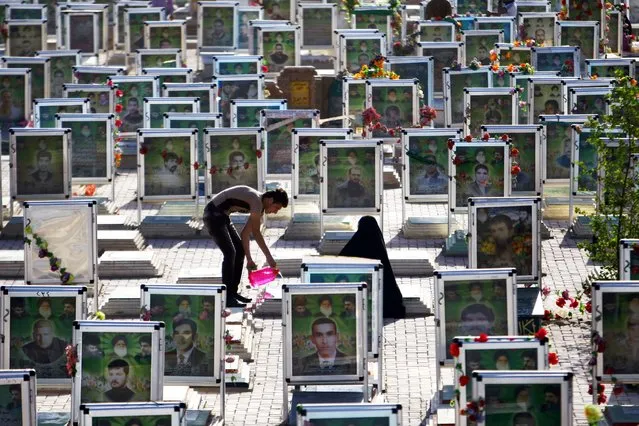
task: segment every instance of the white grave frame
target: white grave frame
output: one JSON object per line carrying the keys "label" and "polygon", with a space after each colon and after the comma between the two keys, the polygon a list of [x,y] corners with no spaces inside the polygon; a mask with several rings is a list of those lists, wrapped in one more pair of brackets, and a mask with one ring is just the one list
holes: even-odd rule
{"label": "white grave frame", "polygon": [[0,68],[0,78],[5,76],[12,77],[10,76],[23,77],[24,79],[23,89],[24,101],[24,105],[23,112],[25,121],[29,120],[31,113],[32,104],[31,83],[31,76],[32,76],[30,68]]}
{"label": "white grave frame", "polygon": [[[597,59],[599,55],[600,24],[599,21],[556,21],[557,29],[555,32],[555,45],[560,46],[565,45],[569,45],[568,40],[562,40],[565,36],[562,37],[562,30],[565,28],[586,28],[593,29],[593,34],[594,32],[592,43],[594,58],[589,58],[581,45],[579,46],[582,53],[582,60],[589,59]],[[584,43],[589,42],[586,39]]]}
{"label": "white grave frame", "polygon": [[[471,127],[476,124],[471,122],[471,115],[473,107],[472,103],[474,97],[481,97],[489,99],[495,99],[499,97],[507,99],[509,96],[511,104],[510,108],[506,107],[504,111],[510,109],[511,117],[511,123],[497,123],[506,125],[508,124],[513,125],[518,124],[518,88],[493,88],[464,88],[464,101],[465,109],[464,118],[465,118],[463,127],[465,135],[471,135],[472,133]],[[481,129],[481,125],[491,123],[478,123],[477,129]]]}
{"label": "white grave frame", "polygon": [[213,76],[216,77],[230,75],[238,75],[233,73],[221,72],[221,65],[230,63],[235,65],[240,64],[248,64],[250,71],[251,65],[255,65],[255,72],[242,72],[241,74],[262,74],[261,64],[263,57],[260,55],[221,55],[217,54],[212,56],[213,66]]}
{"label": "white grave frame", "polygon": [[[182,105],[191,106],[192,111],[186,111],[188,112],[199,113],[199,97],[173,97],[169,98],[163,97],[151,97],[143,99],[143,104],[144,118],[143,127],[147,129],[158,128],[153,126],[152,125],[153,106],[171,106]],[[158,118],[161,120],[163,126],[163,114],[168,111],[161,111],[156,113],[162,117]]]}
{"label": "white grave frame", "polygon": [[23,425],[32,425],[37,424],[36,401],[37,390],[36,387],[36,371],[32,369],[20,369],[16,370],[10,370],[0,371],[0,385],[7,386],[19,386],[21,395],[21,416]]}
{"label": "white grave frame", "polygon": [[[186,403],[182,402],[142,402],[138,403],[132,402],[127,403],[88,403],[80,405],[80,424],[87,426],[93,425],[94,420],[116,417],[124,417],[129,416],[138,418],[148,416],[169,416],[170,422],[170,426],[185,426],[186,414]],[[117,416],[112,415],[117,412]]]}
{"label": "white grave frame", "polygon": [[[41,108],[53,106],[60,107],[71,107],[69,106],[81,107],[82,111],[81,113],[86,114],[90,113],[90,102],[88,98],[45,98],[41,99],[33,99],[33,112],[34,128],[42,128],[42,117]],[[55,114],[53,118],[55,128]],[[55,112],[59,114],[59,111]]]}
{"label": "white grave frame", "polygon": [[[284,37],[288,33],[293,33],[294,37],[294,61],[293,65],[286,65],[289,66],[299,66],[301,62],[301,26],[292,25],[291,26],[273,27],[257,27],[257,34],[258,38],[257,43],[257,54],[263,57],[263,61],[267,60],[267,56],[264,51],[265,35],[267,33],[284,33]],[[269,64],[269,70],[265,74],[269,77],[274,77],[278,76],[280,71],[272,71]]]}
{"label": "white grave frame", "polygon": [[182,50],[174,48],[156,49],[148,49],[138,49],[134,52],[135,54],[135,68],[139,73],[143,68],[147,68],[144,63],[145,57],[164,56],[175,56],[175,62],[174,67],[169,68],[177,68],[182,67],[183,62],[182,55]]}
{"label": "white grave frame", "polygon": [[75,49],[71,44],[72,31],[78,28],[71,24],[72,17],[91,18],[93,31],[93,48],[89,51],[82,50],[82,55],[86,54],[91,55],[99,54],[105,47],[100,45],[100,41],[104,41],[106,44],[105,36],[100,37],[99,14],[105,14],[101,11],[80,10],[68,10],[64,12],[65,30],[65,43],[62,45],[67,49]]}
{"label": "white grave frame", "polygon": [[[36,56],[41,56],[50,58],[50,94],[54,97],[59,97],[59,94],[54,93],[55,83],[54,81],[55,77],[55,72],[59,70],[59,67],[55,65],[58,60],[63,60],[63,58],[72,58],[75,62],[74,66],[79,66],[81,63],[81,56],[79,50],[44,50],[36,52]],[[65,84],[70,83],[73,77],[73,72],[65,67],[62,71],[65,73]]]}
{"label": "white grave frame", "polygon": [[418,42],[417,45],[420,50],[418,56],[432,56],[434,59],[433,65],[434,69],[434,83],[433,92],[435,96],[443,96],[444,87],[442,78],[442,88],[437,88],[438,76],[438,66],[439,68],[438,60],[441,55],[440,51],[447,51],[455,49],[456,50],[456,54],[451,63],[442,63],[441,66],[442,73],[445,68],[450,68],[456,63],[458,64],[462,62],[464,44],[461,42]]}
{"label": "white grave frame", "polygon": [[[82,14],[86,15],[91,14],[97,15],[98,19],[98,23],[94,28],[94,34],[97,33],[97,41],[98,49],[94,55],[99,53],[108,49],[108,28],[110,16],[108,5],[103,3],[91,3],[80,1],[82,2],[74,2],[58,3],[56,6],[56,25],[59,25],[56,29],[56,41],[60,48],[69,49],[69,41],[67,19],[67,15]],[[82,56],[92,56],[90,53]]]}
{"label": "white grave frame", "polygon": [[[159,77],[150,75],[144,76],[124,76],[109,76],[107,84],[110,82],[116,87],[124,90],[124,94],[123,101],[127,96],[127,91],[120,86],[122,84],[151,84],[152,89],[152,97],[159,97],[159,86],[158,81]],[[120,130],[120,137],[129,138],[137,137],[137,130],[128,132]],[[138,97],[138,108],[141,113],[143,112],[143,98],[140,94]],[[124,111],[120,114],[123,121],[126,117]],[[142,123],[140,127],[141,129]]]}
{"label": "white grave frame", "polygon": [[[551,2],[542,0],[525,0],[517,3],[518,9],[517,7],[519,13],[538,13],[551,12]],[[529,9],[523,9],[527,7]]]}
{"label": "white grave frame", "polygon": [[[235,99],[231,100],[231,128],[242,127],[245,126],[239,126],[238,119],[239,113],[237,109],[259,107],[263,107],[266,109],[283,110],[287,109],[287,99],[268,99],[260,99],[256,100],[246,99]],[[259,112],[260,118],[257,124],[261,123],[261,112]]]}
{"label": "white grave frame", "polygon": [[[566,103],[561,92],[562,84],[569,79],[575,79],[571,77],[538,76],[540,77],[528,77],[528,97],[527,101],[528,109],[528,124],[537,124],[540,115],[550,115],[545,113],[545,109],[537,109],[541,100],[536,100],[535,91],[535,87],[540,87],[540,94],[542,86],[550,86],[551,93],[550,95],[552,98],[552,86],[557,86],[560,90],[559,95],[559,99],[549,99],[545,96],[544,103],[544,108],[548,102],[555,101],[558,107],[557,114],[567,114]],[[541,111],[542,114],[535,114],[535,111]]]}
{"label": "white grave frame", "polygon": [[[212,112],[222,113],[223,115],[224,122],[230,124],[231,119],[231,115],[230,111],[232,98],[224,99],[222,93],[224,89],[224,85],[232,82],[246,85],[250,85],[247,89],[247,96],[251,83],[255,83],[256,87],[256,98],[252,100],[264,99],[265,74],[256,74],[254,75],[228,75],[216,77],[213,78],[213,83],[215,86],[216,101]],[[226,109],[228,104],[228,110]]]}
{"label": "white grave frame", "polygon": [[[110,112],[114,110],[115,97],[114,92],[115,88],[106,84],[101,85],[95,84],[85,84],[65,83],[63,86],[63,98],[77,98],[82,96],[74,96],[75,92],[90,94],[99,94],[106,93],[108,97],[108,111]],[[95,108],[95,103],[91,103],[91,108]]]}
{"label": "white grave frame", "polygon": [[284,28],[289,28],[295,24],[287,20],[271,20],[266,19],[262,20],[249,20],[248,55],[259,55],[258,38],[258,31],[263,28],[277,28],[275,29]]}
{"label": "white grave frame", "polygon": [[633,252],[639,251],[639,248],[635,249],[635,247],[639,247],[639,239],[620,239],[620,252],[619,257],[620,261],[619,268],[619,280],[632,280],[631,273],[632,262],[633,258],[639,258],[639,252],[633,257]]}
{"label": "white grave frame", "polygon": [[494,42],[486,46],[486,51],[488,63],[485,63],[480,60],[481,64],[486,66],[490,65],[489,54],[489,47],[497,43],[504,43],[504,34],[503,30],[466,30],[461,33],[464,46],[462,50],[462,65],[468,66],[472,60],[476,58],[475,56],[469,58],[469,49],[468,38],[474,39],[484,40],[490,37],[493,38],[496,36],[496,41],[492,40]]}
{"label": "white grave frame", "polygon": [[164,20],[166,11],[164,7],[142,7],[140,8],[135,7],[131,8],[125,8],[124,13],[124,37],[125,39],[124,44],[125,52],[127,56],[135,52],[135,50],[140,49],[145,47],[144,40],[144,36],[142,37],[143,41],[142,46],[132,46],[131,40],[132,32],[130,27],[131,23],[131,15],[137,15],[142,14],[144,15],[155,14],[156,21],[160,21]]}
{"label": "white grave frame", "polygon": [[585,87],[592,88],[599,87],[612,88],[612,79],[583,79],[565,78],[564,76],[562,83],[561,92],[562,90],[562,98],[564,105],[564,111],[568,111],[568,103],[570,95],[570,91],[574,88],[581,88]]}
{"label": "white grave frame", "polygon": [[[444,111],[444,116],[445,126],[450,127],[462,127],[465,121],[464,94],[463,88],[461,91],[461,99],[456,99],[457,97],[453,97],[453,84],[452,80],[454,76],[466,75],[467,76],[485,75],[487,84],[484,88],[488,89],[492,87],[492,72],[489,67],[485,67],[475,70],[468,68],[462,68],[459,70],[447,67],[443,69],[443,89]],[[458,121],[454,120],[452,106],[458,103],[462,106],[462,120]]]}
{"label": "white grave frame", "polygon": [[[499,29],[496,25],[502,25],[501,29],[504,29],[504,43],[512,43],[516,39],[517,27],[518,29],[516,17],[504,16],[479,16],[474,18],[474,28],[478,30],[491,29]],[[507,29],[504,27],[506,26],[510,27]]]}
{"label": "white grave frame", "polygon": [[[612,87],[608,88],[604,87],[573,87],[569,89],[568,106],[567,111],[576,114],[594,114],[599,116],[608,115],[611,113],[611,106],[609,101],[605,99],[605,96],[612,94]],[[597,112],[579,111],[577,107],[580,96],[601,96],[604,101],[604,110],[601,112]]]}
{"label": "white grave frame", "polygon": [[30,92],[33,98],[37,97],[38,93],[34,93],[34,79],[37,78],[38,73],[34,71],[34,67],[42,67],[43,71],[43,97],[46,98],[50,97],[50,59],[45,57],[14,57],[4,56],[0,58],[2,61],[2,67],[7,69],[16,68],[30,68],[31,82]]}
{"label": "white grave frame", "polygon": [[[72,67],[73,73],[72,84],[95,84],[93,80],[91,83],[81,81],[81,75],[86,74],[92,76],[104,75],[105,81],[109,76],[116,75],[120,75],[124,76],[126,73],[126,68],[118,66],[80,66],[80,65]],[[95,77],[92,78],[95,80]]]}
{"label": "white grave frame", "polygon": [[[500,66],[504,67],[511,64],[518,65],[526,62],[530,63],[532,59],[531,47],[527,47],[526,45],[522,45],[516,46],[512,43],[496,43],[495,46],[495,51],[497,54]],[[517,60],[513,57],[511,61],[506,55],[502,56],[503,52],[513,55],[517,54],[520,55],[525,55],[526,58]]]}
{"label": "white grave frame", "polygon": [[[26,19],[31,20],[47,20],[47,4],[31,4],[19,3],[15,3],[9,3],[1,4],[0,7],[5,7],[5,20],[22,20]],[[39,17],[19,18],[12,18],[12,12],[15,11],[40,11]],[[34,15],[38,15],[35,12]]]}
{"label": "white grave frame", "polygon": [[[181,92],[194,92],[193,97],[196,97],[200,99],[200,113],[209,113],[213,114],[213,106],[217,103],[215,99],[216,94],[215,91],[215,85],[211,83],[194,83],[163,83],[161,87],[161,96],[170,98],[175,97],[184,97],[179,94]],[[202,101],[204,99],[201,92],[206,92],[209,98],[208,107],[205,107],[206,103]],[[178,95],[174,96],[170,95],[174,92],[178,92]]]}
{"label": "white grave frame", "polygon": [[[540,29],[544,30],[545,32],[550,29],[552,31],[551,36],[544,37],[544,42],[538,44],[539,46],[550,47],[555,44],[556,21],[557,21],[556,13],[548,11],[549,12],[526,12],[517,14],[517,21],[520,27],[525,29],[526,21],[534,19],[552,20],[551,25],[543,25]],[[525,38],[522,30],[519,36],[523,39],[534,39],[537,43],[537,37],[536,30],[534,34],[525,33]],[[550,44],[546,43],[550,40]]]}
{"label": "white grave frame", "polygon": [[354,33],[348,32],[340,34],[337,40],[337,46],[336,48],[338,60],[335,62],[337,66],[336,70],[337,74],[341,71],[358,72],[363,64],[360,64],[356,71],[347,64],[348,56],[348,48],[350,44],[372,41],[378,42],[380,46],[380,52],[370,52],[373,56],[369,58],[369,62],[378,54],[385,56],[387,51],[385,34],[378,32],[376,33],[367,31],[362,33]]}
{"label": "white grave frame", "polygon": [[10,36],[13,28],[16,27],[32,27],[39,30],[41,35],[41,45],[33,50],[36,51],[47,49],[47,19],[37,20],[10,20],[6,19],[7,33],[9,37],[5,43],[5,56],[19,56],[15,54],[21,52],[17,51],[14,52],[17,48],[12,49]]}
{"label": "white grave frame", "polygon": [[[363,119],[360,114],[366,109],[366,79],[355,79],[351,77],[344,77],[342,84],[342,97],[343,113],[342,128],[353,128],[356,134],[361,134],[363,129]],[[351,114],[351,103],[349,91],[351,85],[361,85],[363,89],[363,101],[361,111],[357,111],[358,115]],[[360,121],[362,126],[358,125]]]}
{"label": "white grave frame", "polygon": [[165,83],[164,79],[169,78],[175,77],[180,78],[184,78],[185,81],[180,83],[193,83],[193,69],[184,67],[178,68],[142,68],[142,75],[151,75],[158,76],[161,83],[159,84],[163,85]]}
{"label": "white grave frame", "polygon": [[[381,79],[370,79],[366,80],[366,108],[376,107],[375,102],[375,91],[381,89],[395,90],[402,89],[406,90],[407,89],[412,91],[412,99],[411,103],[412,108],[411,121],[410,123],[400,121],[399,127],[405,128],[410,127],[415,127],[419,125],[419,106],[418,87],[419,83],[417,79],[399,79],[395,80],[379,78]],[[371,132],[370,138],[375,139],[382,139],[388,141],[397,141],[397,135],[391,136],[388,132],[383,132],[384,134],[375,135],[375,132]],[[381,116],[380,121],[384,126],[384,113],[380,110]],[[390,106],[396,106],[394,103]],[[389,126],[389,130],[393,129]]]}
{"label": "white grave frame", "polygon": [[[612,58],[608,59],[585,59],[586,71],[586,77],[591,77],[596,74],[596,75],[600,75],[598,73],[594,72],[593,67],[602,67],[606,66],[611,67],[615,70],[621,67],[627,67],[628,71],[627,75],[634,79],[636,72],[636,59],[632,58]],[[597,78],[614,78],[614,76],[600,76]]]}
{"label": "white grave frame", "polygon": [[248,51],[248,46],[250,34],[250,27],[248,23],[252,20],[248,18],[247,25],[247,36],[246,41],[241,40],[241,28],[243,15],[251,13],[253,14],[257,14],[257,20],[264,20],[264,8],[261,6],[243,6],[241,5],[237,7],[237,15],[236,28],[238,28],[237,35],[235,42],[237,47],[237,51]]}
{"label": "white grave frame", "polygon": [[329,37],[332,41],[332,36],[334,31],[337,27],[337,15],[338,17],[337,3],[311,3],[306,0],[306,2],[297,2],[300,27],[300,49],[320,50],[325,49],[332,49],[333,47],[332,42],[325,44],[309,44],[310,40],[305,40],[304,27],[304,15],[307,10],[318,9],[327,9],[331,11],[331,15]]}
{"label": "white grave frame", "polygon": [[444,21],[425,20],[423,21],[418,21],[418,26],[419,42],[439,42],[436,40],[427,40],[432,37],[426,36],[426,39],[422,39],[423,35],[423,28],[433,29],[436,28],[446,28],[447,32],[450,31],[450,37],[444,37],[446,38],[438,41],[445,42],[455,42],[456,29],[454,24],[450,22]]}
{"label": "white grave frame", "polygon": [[363,419],[370,417],[379,420],[383,418],[387,418],[389,426],[402,426],[402,404],[380,404],[376,403],[362,404],[341,404],[310,404],[298,405],[297,410],[297,425],[310,424],[312,420],[333,419],[347,419],[352,418]]}
{"label": "white grave frame", "polygon": [[[238,19],[238,8],[241,2],[227,1],[197,1],[197,43],[198,47],[204,49],[223,50],[237,50],[238,29],[237,25]],[[226,23],[232,25],[231,36],[231,43],[224,45],[208,45],[204,43],[204,30],[205,26],[204,19],[205,9],[232,9],[232,21]],[[208,25],[206,29],[210,29]]]}
{"label": "white grave frame", "polygon": [[152,46],[151,32],[157,29],[166,28],[173,28],[177,27],[180,28],[181,37],[180,42],[181,58],[183,63],[187,62],[186,53],[186,20],[160,20],[156,21],[144,21],[144,48],[149,49],[163,48],[161,46],[157,47]]}
{"label": "white grave frame", "polygon": [[[623,56],[623,39],[624,35],[623,30],[624,14],[621,12],[613,9],[613,11],[609,12],[610,19],[610,23],[603,27],[603,33],[602,38],[608,38],[610,41],[615,40],[616,44],[616,50],[609,46],[607,47],[612,51],[608,52],[604,52],[605,57],[610,54],[614,55]],[[614,22],[616,26],[617,34],[611,34],[612,30],[612,26],[610,25]],[[602,9],[602,15],[605,18],[602,18],[602,22],[606,22],[606,14]],[[606,31],[606,27],[610,28]]]}
{"label": "white grave frame", "polygon": [[390,51],[392,40],[392,28],[391,24],[392,20],[392,11],[390,11],[388,6],[384,5],[377,5],[369,3],[370,4],[359,4],[352,10],[351,19],[351,29],[369,29],[368,26],[365,28],[358,27],[357,18],[358,15],[371,16],[385,16],[386,18],[385,28],[380,29],[376,27],[381,33],[385,35],[385,39],[388,44],[386,49]]}
{"label": "white grave frame", "polygon": [[539,55],[548,55],[572,53],[573,69],[572,75],[562,75],[561,70],[564,64],[560,70],[541,70],[538,72],[553,72],[557,71],[557,75],[564,78],[567,77],[580,77],[582,72],[581,67],[581,49],[577,46],[555,46],[551,47],[531,47],[531,64],[536,71],[539,65]]}
{"label": "white grave frame", "polygon": [[[424,63],[427,69],[427,77],[426,81],[420,80],[417,76],[409,77],[405,77],[405,79],[417,79],[424,96],[421,102],[426,105],[433,105],[434,99],[433,87],[434,87],[434,69],[433,65],[434,59],[428,56],[414,56],[410,57],[402,56],[390,56],[386,58],[385,67],[390,71],[396,71],[395,66],[400,66],[417,65],[421,63]],[[396,73],[403,77],[407,75],[401,72]]]}
{"label": "white grave frame", "polygon": [[127,8],[147,8],[152,6],[152,1],[128,0],[122,0],[113,4],[113,49],[117,49],[123,47],[125,43],[124,38],[125,33],[124,28],[124,13]]}

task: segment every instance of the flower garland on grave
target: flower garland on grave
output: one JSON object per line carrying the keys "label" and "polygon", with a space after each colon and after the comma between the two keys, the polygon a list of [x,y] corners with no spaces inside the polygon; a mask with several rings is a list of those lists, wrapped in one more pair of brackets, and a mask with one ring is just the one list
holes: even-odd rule
{"label": "flower garland on grave", "polygon": [[75,377],[77,370],[76,365],[78,361],[77,345],[70,344],[65,347],[66,365],[66,372],[69,377]]}
{"label": "flower garland on grave", "polygon": [[[146,155],[148,152],[148,146],[144,143],[142,143],[139,148],[139,153],[142,155]],[[196,161],[190,165],[194,168],[193,169],[197,171],[202,166]],[[168,153],[167,149],[163,149],[160,154],[163,159],[165,159],[168,154]],[[184,161],[182,156],[180,156],[177,160],[177,164],[179,165],[183,164]],[[233,169],[229,168],[229,172]],[[210,173],[213,174],[215,173]]]}
{"label": "flower garland on grave", "polygon": [[[625,4],[615,4],[608,2],[604,2],[603,6],[600,0],[598,4],[599,9],[605,8],[605,25],[603,29],[603,34],[605,34],[602,38],[600,42],[602,53],[606,54],[611,53],[611,49],[609,46],[610,40],[608,36],[610,29],[609,22],[611,21],[613,12],[618,12],[623,15],[627,8]],[[624,38],[628,38],[630,40],[634,40],[634,35],[628,35],[630,36],[623,35]],[[623,21],[622,24],[617,30],[623,33]],[[620,45],[619,48],[623,48]]]}
{"label": "flower garland on grave", "polygon": [[[123,110],[122,100],[125,93],[120,89],[115,89],[115,97],[116,103],[114,107],[115,118],[113,130],[113,138],[114,144],[113,148],[114,166],[117,170],[121,166],[122,156],[122,151],[120,143],[123,139],[120,135],[120,127],[122,126],[122,122],[120,114]],[[110,87],[113,87],[113,82],[109,79],[106,84]]]}
{"label": "flower garland on grave", "polygon": [[[606,341],[600,336],[598,332],[593,331],[591,335],[591,357],[588,364],[592,369],[596,369],[598,354],[603,354],[606,349]],[[611,367],[606,367],[604,370],[604,374],[611,375],[611,380],[613,384],[612,393],[617,396],[624,392],[624,385],[618,378],[614,376],[615,370]],[[607,401],[607,397],[605,394],[605,385],[601,383],[598,383],[597,388],[597,404],[605,404]],[[588,392],[589,396],[593,394],[593,387],[590,383]]]}
{"label": "flower garland on grave", "polygon": [[62,267],[62,260],[54,255],[54,253],[49,250],[48,242],[36,233],[34,233],[29,219],[29,221],[24,230],[25,235],[24,240],[25,243],[31,245],[33,241],[39,249],[38,254],[39,259],[48,258],[51,272],[58,272],[60,281],[63,284],[71,284],[75,278],[73,274],[68,271],[66,267]]}

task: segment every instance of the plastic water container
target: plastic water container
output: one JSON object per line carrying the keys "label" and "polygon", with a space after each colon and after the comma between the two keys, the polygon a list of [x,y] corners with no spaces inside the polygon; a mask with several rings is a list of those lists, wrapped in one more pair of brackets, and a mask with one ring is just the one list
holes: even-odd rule
{"label": "plastic water container", "polygon": [[269,267],[267,267],[262,269],[249,272],[249,281],[252,287],[262,286],[271,282],[277,278],[279,274],[279,270]]}

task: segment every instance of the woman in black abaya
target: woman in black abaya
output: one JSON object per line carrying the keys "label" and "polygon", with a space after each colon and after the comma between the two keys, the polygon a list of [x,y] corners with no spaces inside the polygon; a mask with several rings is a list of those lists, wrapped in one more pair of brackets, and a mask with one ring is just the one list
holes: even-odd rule
{"label": "woman in black abaya", "polygon": [[402,295],[397,283],[390,263],[385,245],[383,234],[379,227],[375,218],[371,216],[365,216],[360,219],[358,225],[358,230],[342,250],[338,256],[344,256],[357,257],[380,260],[383,265],[383,318],[405,318],[405,307],[403,303]]}

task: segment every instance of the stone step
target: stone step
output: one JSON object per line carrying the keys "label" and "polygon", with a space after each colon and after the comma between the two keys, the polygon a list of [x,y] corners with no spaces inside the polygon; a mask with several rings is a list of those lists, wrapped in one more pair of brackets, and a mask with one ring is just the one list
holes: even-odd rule
{"label": "stone step", "polygon": [[100,278],[148,278],[161,276],[164,269],[164,265],[152,251],[106,251],[99,257],[98,272]]}
{"label": "stone step", "polygon": [[420,216],[418,217],[408,217],[402,229],[403,234],[405,238],[412,239],[441,238],[446,238],[448,235],[448,218],[445,216],[432,216],[428,217]]}
{"label": "stone step", "polygon": [[107,215],[99,214],[97,218],[98,231],[103,230],[128,230],[133,229],[137,226],[135,222],[129,217],[125,215],[120,215],[112,214]]}
{"label": "stone step", "polygon": [[24,279],[24,250],[0,250],[0,279]]}
{"label": "stone step", "polygon": [[177,282],[179,284],[222,284],[221,271],[221,265],[213,268],[191,268],[182,270],[178,273]]}
{"label": "stone step", "polygon": [[146,243],[144,238],[140,232],[136,230],[98,230],[97,232],[99,252],[110,251],[129,251],[144,250]]}

